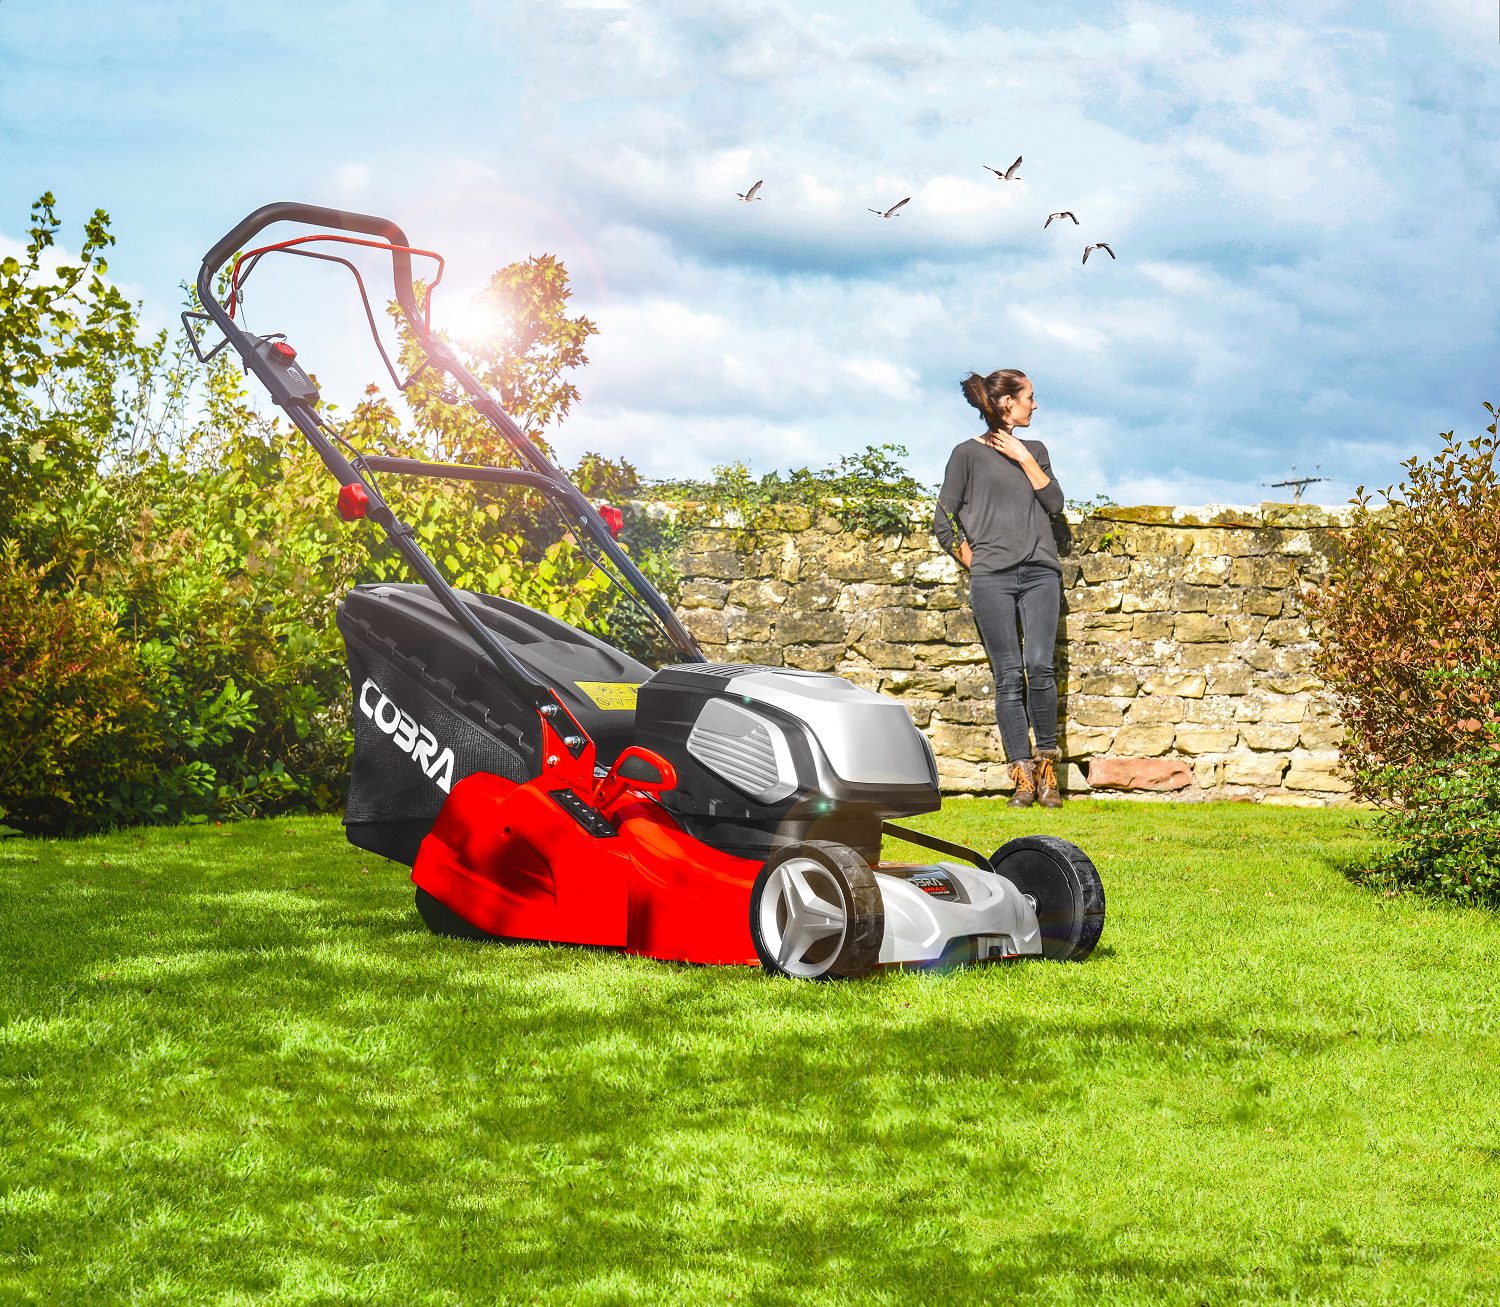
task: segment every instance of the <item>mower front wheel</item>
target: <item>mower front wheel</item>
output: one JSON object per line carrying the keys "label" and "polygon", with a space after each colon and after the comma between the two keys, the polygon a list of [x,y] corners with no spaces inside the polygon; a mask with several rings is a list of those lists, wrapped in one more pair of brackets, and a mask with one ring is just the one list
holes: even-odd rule
{"label": "mower front wheel", "polygon": [[873,968],[878,960],[884,932],[883,902],[874,872],[852,848],[834,841],[810,840],[789,845],[773,854],[756,877],[750,895],[750,929],[756,952],[767,972],[800,979],[821,980],[859,977]]}
{"label": "mower front wheel", "polygon": [[1102,933],[1105,917],[1105,900],[1102,881],[1094,864],[1078,846],[1056,836],[1039,835],[1016,838],[997,849],[989,861],[993,870],[1013,883],[1034,905],[1040,927],[1044,958],[1082,961],[1093,951]]}

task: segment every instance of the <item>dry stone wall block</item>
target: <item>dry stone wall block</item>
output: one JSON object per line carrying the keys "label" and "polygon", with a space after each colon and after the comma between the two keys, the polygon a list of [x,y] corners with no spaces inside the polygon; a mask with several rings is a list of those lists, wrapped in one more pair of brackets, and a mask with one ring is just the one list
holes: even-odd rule
{"label": "dry stone wall block", "polygon": [[974,618],[969,611],[954,611],[943,614],[943,636],[949,643],[968,644],[980,641],[981,636]]}
{"label": "dry stone wall block", "polygon": [[1091,786],[1083,769],[1075,763],[1068,762],[1063,764],[1057,773],[1060,788],[1067,793],[1085,793],[1091,790]]}
{"label": "dry stone wall block", "polygon": [[1176,608],[1174,590],[1171,585],[1158,584],[1152,587],[1144,589],[1129,588],[1120,595],[1117,606],[1121,614],[1132,615],[1146,613],[1168,612]]}
{"label": "dry stone wall block", "polygon": [[1215,665],[1226,663],[1235,657],[1232,645],[1213,643],[1179,645],[1177,653],[1179,663],[1182,667],[1195,670],[1205,670]]}
{"label": "dry stone wall block", "polygon": [[678,606],[682,608],[722,608],[726,601],[730,584],[701,578],[693,578],[684,582],[678,595]]}
{"label": "dry stone wall block", "polygon": [[954,693],[956,677],[951,673],[916,670],[895,669],[887,673],[882,682],[882,689],[897,695],[914,694],[945,696]]}
{"label": "dry stone wall block", "polygon": [[755,578],[732,582],[728,588],[728,602],[735,606],[765,611],[778,609],[785,603],[791,591],[785,583],[773,579]]}
{"label": "dry stone wall block", "polygon": [[[784,665],[783,652],[779,646],[766,643],[742,642],[744,643],[729,643],[722,652],[722,661],[776,667]],[[720,659],[711,655],[716,662]]]}
{"label": "dry stone wall block", "polygon": [[878,629],[882,641],[905,643],[930,643],[943,641],[945,634],[944,615],[934,612],[896,608],[882,610]]}
{"label": "dry stone wall block", "polygon": [[1315,716],[1304,720],[1301,725],[1299,742],[1305,748],[1316,751],[1335,749],[1345,740],[1345,729],[1341,723],[1334,719],[1324,716]]}
{"label": "dry stone wall block", "polygon": [[1158,757],[1168,752],[1172,746],[1175,729],[1169,725],[1126,725],[1117,732],[1113,747],[1116,753],[1124,756],[1147,757]]}
{"label": "dry stone wall block", "polygon": [[1296,746],[1300,737],[1299,727],[1292,723],[1270,722],[1244,723],[1240,729],[1241,739],[1247,747],[1257,750],[1290,750]]}
{"label": "dry stone wall block", "polygon": [[917,565],[912,574],[916,581],[924,583],[946,583],[951,584],[959,582],[965,574],[964,570],[954,558],[944,553],[937,557],[931,558]]}
{"label": "dry stone wall block", "polygon": [[768,642],[772,640],[772,621],[769,614],[759,611],[750,611],[736,606],[727,606],[722,613],[727,637],[732,642]]}
{"label": "dry stone wall block", "polygon": [[1271,787],[1279,785],[1289,763],[1286,755],[1263,753],[1234,754],[1224,760],[1223,780],[1226,785],[1241,785],[1257,787]]}
{"label": "dry stone wall block", "polygon": [[1134,615],[1131,632],[1134,639],[1149,641],[1171,639],[1176,617],[1170,612],[1144,613]]}
{"label": "dry stone wall block", "polygon": [[1112,747],[1116,732],[1112,729],[1082,727],[1068,723],[1059,727],[1059,745],[1065,757],[1078,759],[1109,752]]}
{"label": "dry stone wall block", "polygon": [[866,659],[875,667],[891,669],[909,669],[916,667],[916,659],[911,649],[906,645],[892,644],[874,640],[860,638],[854,640],[851,645],[853,651]]}
{"label": "dry stone wall block", "polygon": [[1231,561],[1229,557],[1224,555],[1211,556],[1194,554],[1183,566],[1181,576],[1185,583],[1198,586],[1222,586],[1227,578]]}
{"label": "dry stone wall block", "polygon": [[934,719],[931,729],[931,738],[935,754],[939,756],[972,762],[1004,760],[1004,753],[994,729],[977,729],[971,725]]}
{"label": "dry stone wall block", "polygon": [[1282,781],[1285,787],[1292,790],[1346,794],[1352,790],[1352,784],[1346,773],[1341,770],[1339,753],[1335,750],[1325,751],[1294,750],[1291,756],[1290,765]]}
{"label": "dry stone wall block", "polygon": [[1270,722],[1300,723],[1306,716],[1308,705],[1305,700],[1297,697],[1272,695],[1261,700],[1262,708],[1260,720]]}
{"label": "dry stone wall block", "polygon": [[1248,694],[1252,687],[1252,678],[1250,670],[1241,666],[1211,666],[1206,669],[1207,685],[1207,693],[1211,695],[1241,695]]}
{"label": "dry stone wall block", "polygon": [[1141,693],[1148,695],[1172,695],[1184,698],[1202,698],[1206,691],[1207,679],[1203,672],[1185,673],[1162,672],[1147,676],[1140,686]]}
{"label": "dry stone wall block", "polygon": [[1208,725],[1223,729],[1233,729],[1237,737],[1236,707],[1242,701],[1234,696],[1219,695],[1209,695],[1201,700],[1190,700],[1185,702],[1184,723]]}
{"label": "dry stone wall block", "polygon": [[1095,553],[1083,556],[1078,563],[1079,571],[1083,581],[1089,584],[1125,579],[1130,572],[1131,566],[1127,558]]}
{"label": "dry stone wall block", "polygon": [[1185,644],[1202,644],[1226,641],[1229,637],[1228,624],[1224,618],[1216,616],[1186,614],[1177,618],[1173,634],[1177,642]]}
{"label": "dry stone wall block", "polygon": [[1269,618],[1239,614],[1228,617],[1228,624],[1231,641],[1235,643],[1258,640],[1262,636]]}
{"label": "dry stone wall block", "polygon": [[688,610],[680,615],[683,625],[697,641],[707,644],[725,644],[728,638],[724,614],[718,611],[700,608]]}
{"label": "dry stone wall block", "polygon": [[1280,591],[1261,589],[1249,589],[1241,592],[1241,608],[1246,613],[1271,618],[1280,616],[1286,606],[1284,596]]}
{"label": "dry stone wall block", "polygon": [[1085,726],[1118,728],[1124,721],[1125,711],[1132,701],[1123,697],[1080,695],[1069,698],[1068,711],[1071,720]]}
{"label": "dry stone wall block", "polygon": [[841,588],[836,581],[828,578],[816,578],[801,582],[789,589],[786,600],[788,606],[804,612],[819,611],[833,608],[841,593]]}
{"label": "dry stone wall block", "polygon": [[921,663],[926,666],[935,667],[956,666],[966,664],[984,664],[988,661],[984,648],[978,644],[966,646],[932,645],[923,645],[917,647]]}
{"label": "dry stone wall block", "polygon": [[1083,588],[1069,596],[1069,611],[1074,612],[1083,612],[1088,613],[1118,611],[1121,606],[1123,587],[1121,582],[1112,582]]}
{"label": "dry stone wall block", "polygon": [[1126,713],[1127,725],[1176,723],[1183,720],[1184,702],[1180,697],[1169,695],[1144,695],[1131,702]]}
{"label": "dry stone wall block", "polygon": [[714,550],[692,555],[688,559],[690,571],[700,578],[727,580],[740,578],[744,573],[739,555],[728,550]]}
{"label": "dry stone wall block", "polygon": [[838,642],[842,648],[848,629],[848,620],[845,615],[832,611],[816,611],[799,613],[783,610],[776,618],[776,635],[779,641],[789,644],[813,644]]}
{"label": "dry stone wall block", "polygon": [[1092,789],[1107,789],[1161,791],[1175,791],[1185,789],[1193,784],[1194,778],[1190,767],[1180,759],[1155,757],[1100,757],[1091,760],[1088,769],[1088,779]]}
{"label": "dry stone wall block", "polygon": [[988,729],[993,727],[995,720],[993,703],[978,699],[964,700],[953,699],[942,703],[940,711],[944,721],[973,725],[981,725]]}
{"label": "dry stone wall block", "polygon": [[1219,727],[1191,725],[1177,726],[1174,745],[1177,751],[1191,755],[1199,755],[1225,753],[1234,748],[1238,742],[1239,730]]}
{"label": "dry stone wall block", "polygon": [[807,671],[832,671],[845,652],[842,643],[834,645],[793,646],[783,651],[783,665]]}

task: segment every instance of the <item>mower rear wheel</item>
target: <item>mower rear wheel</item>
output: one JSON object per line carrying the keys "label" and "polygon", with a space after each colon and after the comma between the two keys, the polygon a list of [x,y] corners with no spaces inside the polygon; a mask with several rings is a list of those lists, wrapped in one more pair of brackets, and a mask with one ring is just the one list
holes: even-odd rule
{"label": "mower rear wheel", "polygon": [[764,968],[771,973],[800,979],[825,980],[863,976],[877,963],[884,933],[883,902],[874,872],[852,848],[834,841],[806,840],[778,850],[757,875],[750,895],[750,926],[753,943]]}
{"label": "mower rear wheel", "polygon": [[476,940],[489,940],[495,938],[466,920],[427,891],[417,887],[415,893],[416,905],[419,913],[431,933],[445,937]]}
{"label": "mower rear wheel", "polygon": [[1010,881],[1033,901],[1041,930],[1043,956],[1055,960],[1083,961],[1093,951],[1102,933],[1105,917],[1105,898],[1101,878],[1093,863],[1077,845],[1056,836],[1041,835],[1016,838],[997,849],[990,860],[993,870]]}

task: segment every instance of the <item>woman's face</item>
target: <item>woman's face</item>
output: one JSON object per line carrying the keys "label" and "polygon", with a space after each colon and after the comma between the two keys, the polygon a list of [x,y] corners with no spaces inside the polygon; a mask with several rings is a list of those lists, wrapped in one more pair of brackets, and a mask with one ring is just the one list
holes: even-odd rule
{"label": "woman's face", "polygon": [[1001,401],[1001,416],[1014,428],[1029,426],[1032,415],[1038,406],[1035,399],[1032,384],[1029,380],[1022,383],[1019,395],[1003,397]]}

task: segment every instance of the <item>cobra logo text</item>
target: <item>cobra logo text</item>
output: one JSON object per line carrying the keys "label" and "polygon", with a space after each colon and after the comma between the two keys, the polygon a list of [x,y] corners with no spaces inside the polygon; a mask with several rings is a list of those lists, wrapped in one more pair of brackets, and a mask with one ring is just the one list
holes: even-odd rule
{"label": "cobra logo text", "polygon": [[362,712],[404,752],[446,793],[451,791],[455,761],[451,748],[438,749],[436,738],[425,726],[421,726],[392,702],[372,679],[366,678],[357,700]]}

